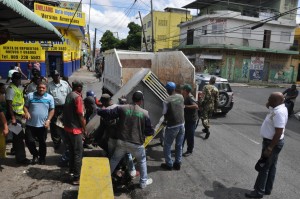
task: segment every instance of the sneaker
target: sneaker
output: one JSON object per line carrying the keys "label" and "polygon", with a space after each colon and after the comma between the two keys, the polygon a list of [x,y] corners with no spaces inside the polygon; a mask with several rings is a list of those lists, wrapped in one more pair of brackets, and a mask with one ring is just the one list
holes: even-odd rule
{"label": "sneaker", "polygon": [[188,152],[183,153],[184,158],[185,157],[189,157],[188,156],[192,155],[192,153],[187,151]]}
{"label": "sneaker", "polygon": [[210,135],[210,134],[209,130],[206,134],[204,139],[208,139]]}
{"label": "sneaker", "polygon": [[165,163],[162,163],[161,165],[161,169],[162,167],[163,169],[171,171],[173,168],[174,167],[169,166]]}
{"label": "sneaker", "polygon": [[27,165],[31,164],[31,160],[30,160],[26,158],[20,161],[17,161],[17,164],[26,165]]}
{"label": "sneaker", "polygon": [[78,186],[80,183],[79,178],[78,180],[74,180],[72,181],[72,185]]}
{"label": "sneaker", "polygon": [[38,157],[36,156],[35,155],[31,161],[31,164],[34,165],[38,163]]}
{"label": "sneaker", "polygon": [[147,185],[149,185],[153,183],[153,182],[152,178],[148,178],[146,182],[147,183],[141,184],[140,185],[141,189],[143,189],[147,187]]}
{"label": "sneaker", "polygon": [[173,168],[176,170],[180,170],[181,166],[181,163],[176,163],[176,161],[173,165]]}
{"label": "sneaker", "polygon": [[130,174],[131,178],[134,179],[139,176],[140,176],[140,172],[135,170],[133,171],[131,171]]}

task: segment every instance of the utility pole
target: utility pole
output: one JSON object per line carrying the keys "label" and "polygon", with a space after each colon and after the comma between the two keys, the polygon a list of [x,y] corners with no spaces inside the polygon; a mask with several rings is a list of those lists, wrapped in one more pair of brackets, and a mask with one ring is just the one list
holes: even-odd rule
{"label": "utility pole", "polygon": [[151,6],[151,17],[152,25],[151,23],[152,31],[152,37],[151,41],[152,45],[152,52],[156,51],[155,50],[154,47],[154,24],[153,9],[153,5],[152,0],[150,0]]}
{"label": "utility pole", "polygon": [[89,19],[88,24],[90,24],[90,17],[91,5],[91,0],[90,0],[89,7]]}
{"label": "utility pole", "polygon": [[141,24],[143,36],[143,40],[145,44],[146,52],[148,52],[148,47],[147,46],[145,32],[142,19],[141,16],[140,11],[138,11]]}
{"label": "utility pole", "polygon": [[95,68],[95,64],[96,60],[95,62],[96,58],[96,40],[97,28],[95,28],[94,42],[93,45],[93,63],[92,67],[93,71]]}

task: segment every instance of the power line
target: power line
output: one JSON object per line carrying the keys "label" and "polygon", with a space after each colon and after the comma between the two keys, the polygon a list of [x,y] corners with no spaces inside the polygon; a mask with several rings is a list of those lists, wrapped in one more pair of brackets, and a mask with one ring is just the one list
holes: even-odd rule
{"label": "power line", "polygon": [[69,24],[68,25],[67,29],[62,37],[64,37],[69,29],[70,26],[76,14],[77,13],[80,6],[82,2],[82,0],[80,0],[80,1],[75,12],[74,13],[74,14]]}
{"label": "power line", "polygon": [[[292,9],[288,11],[275,15],[271,17],[254,22],[249,22],[251,23],[246,24],[231,28],[219,31],[217,31],[210,33],[206,33],[206,35],[210,34],[214,34],[219,33],[219,34],[224,33],[229,33],[242,29],[244,27],[254,24],[258,24],[264,22],[268,22],[268,20],[278,18],[285,15],[295,11],[295,10],[299,8],[299,7]],[[187,32],[188,31],[181,33],[178,35],[176,35],[165,39],[167,39],[177,37],[183,35],[185,35]],[[196,28],[193,30],[202,30],[202,27],[198,27],[200,28]],[[237,17],[236,16],[229,18],[231,19],[235,17]],[[241,15],[236,15],[239,16]],[[161,40],[156,40],[159,41]],[[205,26],[204,24],[203,26]]]}
{"label": "power line", "polygon": [[[90,5],[97,6],[102,6],[106,7],[119,8],[128,9],[128,7],[116,6],[101,4],[93,3]],[[133,10],[137,10],[150,11],[150,10],[139,8],[132,8]],[[90,4],[88,3],[81,3],[84,4]]]}

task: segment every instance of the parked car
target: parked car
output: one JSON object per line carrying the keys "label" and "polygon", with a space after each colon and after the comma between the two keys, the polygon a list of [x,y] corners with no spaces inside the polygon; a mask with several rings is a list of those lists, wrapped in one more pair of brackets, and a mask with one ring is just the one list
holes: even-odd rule
{"label": "parked car", "polygon": [[[216,81],[215,86],[218,88],[219,92],[219,103],[217,111],[217,113],[227,114],[233,107],[234,102],[233,101],[233,92],[227,79],[216,77]],[[196,83],[198,88],[197,89],[197,99],[199,99],[204,96],[203,95],[202,91],[204,86],[208,84],[210,79],[212,75],[204,74],[196,74],[195,77]]]}

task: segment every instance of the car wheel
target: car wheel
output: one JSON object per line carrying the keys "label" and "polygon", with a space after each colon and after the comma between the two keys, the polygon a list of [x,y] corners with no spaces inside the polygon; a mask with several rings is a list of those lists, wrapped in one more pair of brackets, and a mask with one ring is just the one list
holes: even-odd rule
{"label": "car wheel", "polygon": [[219,107],[225,107],[227,104],[229,100],[229,98],[228,94],[224,91],[220,91],[219,94]]}

